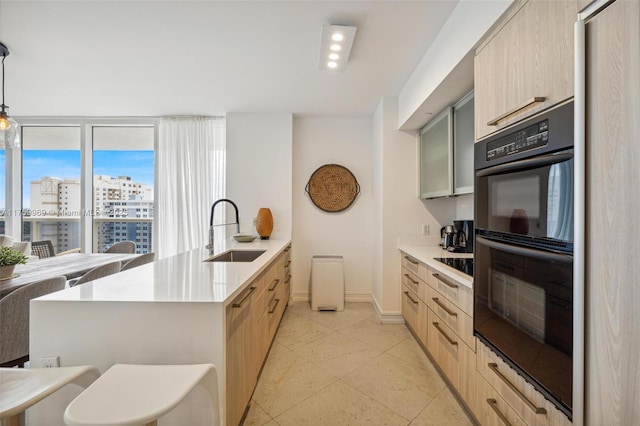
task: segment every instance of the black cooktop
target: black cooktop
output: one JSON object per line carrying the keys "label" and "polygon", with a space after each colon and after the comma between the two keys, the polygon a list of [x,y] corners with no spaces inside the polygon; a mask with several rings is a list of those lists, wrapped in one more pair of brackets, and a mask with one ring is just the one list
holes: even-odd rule
{"label": "black cooktop", "polygon": [[443,263],[461,272],[473,277],[473,258],[434,258],[434,259]]}

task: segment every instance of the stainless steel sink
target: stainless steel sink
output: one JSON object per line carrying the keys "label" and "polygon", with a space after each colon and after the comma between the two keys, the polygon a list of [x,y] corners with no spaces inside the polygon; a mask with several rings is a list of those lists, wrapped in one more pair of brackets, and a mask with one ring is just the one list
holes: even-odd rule
{"label": "stainless steel sink", "polygon": [[231,250],[226,252],[210,257],[203,261],[210,262],[252,262],[267,250]]}

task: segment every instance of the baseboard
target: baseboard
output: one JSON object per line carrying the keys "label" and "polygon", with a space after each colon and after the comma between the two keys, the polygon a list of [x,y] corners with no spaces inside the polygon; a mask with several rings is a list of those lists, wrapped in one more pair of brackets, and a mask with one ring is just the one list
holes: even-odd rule
{"label": "baseboard", "polygon": [[[345,302],[368,302],[373,304],[377,316],[382,324],[404,324],[405,322],[401,311],[390,311],[386,312],[382,311],[379,304],[375,298],[371,293],[355,292],[345,292]],[[291,302],[310,302],[310,296],[308,292],[294,292],[291,297]]]}
{"label": "baseboard", "polygon": [[404,318],[401,312],[395,311],[386,312],[382,311],[378,302],[375,297],[372,297],[373,306],[379,319],[382,324],[405,324]]}
{"label": "baseboard", "polygon": [[[371,293],[361,292],[345,292],[345,302],[365,302],[372,303],[372,297]],[[297,292],[293,293],[291,298],[293,302],[310,302],[310,296],[308,292]]]}

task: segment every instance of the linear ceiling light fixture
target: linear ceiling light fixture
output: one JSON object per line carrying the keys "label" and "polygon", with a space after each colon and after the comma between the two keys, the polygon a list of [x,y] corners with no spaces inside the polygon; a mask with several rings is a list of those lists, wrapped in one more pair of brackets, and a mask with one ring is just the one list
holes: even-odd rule
{"label": "linear ceiling light fixture", "polygon": [[322,32],[319,63],[319,69],[324,70],[342,72],[345,70],[355,36],[356,30],[356,26],[330,25],[326,24],[322,26]]}
{"label": "linear ceiling light fixture", "polygon": [[8,115],[6,111],[9,107],[4,103],[5,83],[4,61],[9,54],[9,50],[4,44],[0,43],[0,53],[2,56],[2,101],[0,115],[0,141],[4,140],[5,146],[8,149],[15,149],[20,147],[20,141],[17,122]]}

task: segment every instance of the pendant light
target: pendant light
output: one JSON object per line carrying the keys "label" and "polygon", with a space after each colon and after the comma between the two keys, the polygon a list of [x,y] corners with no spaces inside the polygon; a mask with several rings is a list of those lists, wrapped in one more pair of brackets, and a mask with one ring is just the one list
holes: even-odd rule
{"label": "pendant light", "polygon": [[8,115],[6,111],[9,107],[4,102],[4,93],[5,80],[4,63],[6,58],[9,54],[9,50],[4,44],[0,43],[0,53],[2,56],[2,103],[0,106],[0,144],[3,140],[7,149],[16,149],[20,148],[20,139],[18,129],[18,123]]}

